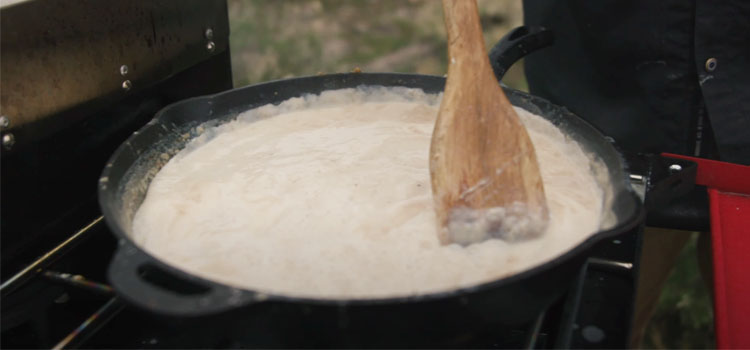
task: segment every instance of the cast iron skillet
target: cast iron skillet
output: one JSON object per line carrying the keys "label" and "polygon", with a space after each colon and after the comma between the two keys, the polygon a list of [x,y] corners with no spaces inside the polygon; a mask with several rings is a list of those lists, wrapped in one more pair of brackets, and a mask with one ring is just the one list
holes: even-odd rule
{"label": "cast iron skillet", "polygon": [[[641,203],[631,188],[623,158],[608,140],[593,127],[563,108],[523,92],[503,88],[513,104],[545,117],[557,126],[605,165],[611,182],[607,200],[612,208],[612,224],[553,260],[517,274],[472,287],[425,295],[380,299],[327,300],[292,297],[236,288],[201,278],[164,263],[135,245],[128,235],[133,215],[143,200],[149,183],[158,170],[197,133],[196,126],[208,121],[228,121],[244,110],[306,94],[317,94],[326,90],[357,87],[362,85],[411,87],[430,92],[442,92],[445,80],[441,77],[420,75],[380,73],[372,74],[354,73],[297,78],[264,83],[179,102],[165,108],[117,149],[107,164],[99,183],[99,201],[107,223],[120,242],[109,269],[109,277],[114,288],[127,301],[158,314],[179,317],[231,317],[234,328],[240,325],[283,329],[289,332],[301,332],[309,337],[334,337],[345,346],[357,346],[357,340],[367,336],[369,346],[394,344],[407,345],[403,340],[418,334],[438,343],[447,337],[494,325],[523,323],[529,321],[563,294],[595,244],[631,230],[642,222],[643,212]],[[550,44],[547,31],[522,28],[509,33],[492,51],[493,63],[499,76],[517,59],[533,49]]]}

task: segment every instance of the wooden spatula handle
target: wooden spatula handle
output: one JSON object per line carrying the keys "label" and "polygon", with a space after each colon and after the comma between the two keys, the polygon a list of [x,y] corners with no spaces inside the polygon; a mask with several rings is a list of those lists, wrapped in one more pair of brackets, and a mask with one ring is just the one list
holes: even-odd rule
{"label": "wooden spatula handle", "polygon": [[[437,216],[443,242],[455,241],[446,229],[454,222],[473,217],[484,219],[487,212],[496,216],[489,225],[493,235],[508,239],[533,236],[546,226],[548,215],[545,195],[534,148],[524,127],[494,76],[486,52],[476,2],[472,0],[443,0],[449,57],[448,77],[431,145],[430,169]],[[521,221],[530,223],[529,228],[509,232],[508,228]],[[506,214],[510,215],[508,220],[503,220]]]}
{"label": "wooden spatula handle", "polygon": [[466,64],[489,65],[488,59],[483,56],[474,55],[475,52],[481,51],[486,52],[478,10],[477,4],[475,0],[443,0],[442,3],[444,15],[444,21],[447,36],[450,59],[464,58],[459,62],[450,61],[449,68],[456,64]]}

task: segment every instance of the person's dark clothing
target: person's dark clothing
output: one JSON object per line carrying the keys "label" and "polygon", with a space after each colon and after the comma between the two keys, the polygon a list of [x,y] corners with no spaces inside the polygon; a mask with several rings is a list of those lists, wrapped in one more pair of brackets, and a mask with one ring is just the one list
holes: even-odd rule
{"label": "person's dark clothing", "polygon": [[750,164],[750,1],[744,0],[524,0],[524,17],[526,25],[539,25],[552,29],[556,38],[555,45],[527,56],[525,66],[530,92],[564,106],[596,126],[626,150],[642,152],[666,152],[713,157],[735,163]]}

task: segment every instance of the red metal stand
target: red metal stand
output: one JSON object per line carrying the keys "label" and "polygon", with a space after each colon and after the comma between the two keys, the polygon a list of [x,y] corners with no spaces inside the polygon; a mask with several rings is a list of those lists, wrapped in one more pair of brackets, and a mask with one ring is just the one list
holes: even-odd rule
{"label": "red metal stand", "polygon": [[746,349],[750,348],[750,268],[750,205],[750,166],[741,165],[679,155],[663,153],[662,156],[689,160],[697,163],[696,184],[707,186],[710,204],[711,231],[713,255],[715,328],[718,348],[729,348]]}

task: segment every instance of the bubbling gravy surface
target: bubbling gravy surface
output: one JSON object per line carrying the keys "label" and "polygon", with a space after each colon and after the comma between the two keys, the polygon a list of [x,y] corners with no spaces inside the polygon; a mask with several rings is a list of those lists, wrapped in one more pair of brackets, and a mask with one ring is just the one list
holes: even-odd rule
{"label": "bubbling gravy surface", "polygon": [[549,229],[538,239],[509,243],[495,238],[465,247],[455,244],[443,246],[438,240],[428,167],[429,144],[441,96],[428,94],[416,89],[372,87],[327,91],[244,112],[231,122],[208,129],[170,160],[152,180],[146,198],[135,215],[131,236],[138,245],[162,260],[195,275],[237,287],[292,296],[323,298],[382,298],[438,292],[487,282],[528,269],[562,254],[598,230],[603,213],[603,191],[591,172],[591,162],[578,144],[564,136],[553,124],[524,110],[516,109],[528,130],[537,153],[550,211]]}

